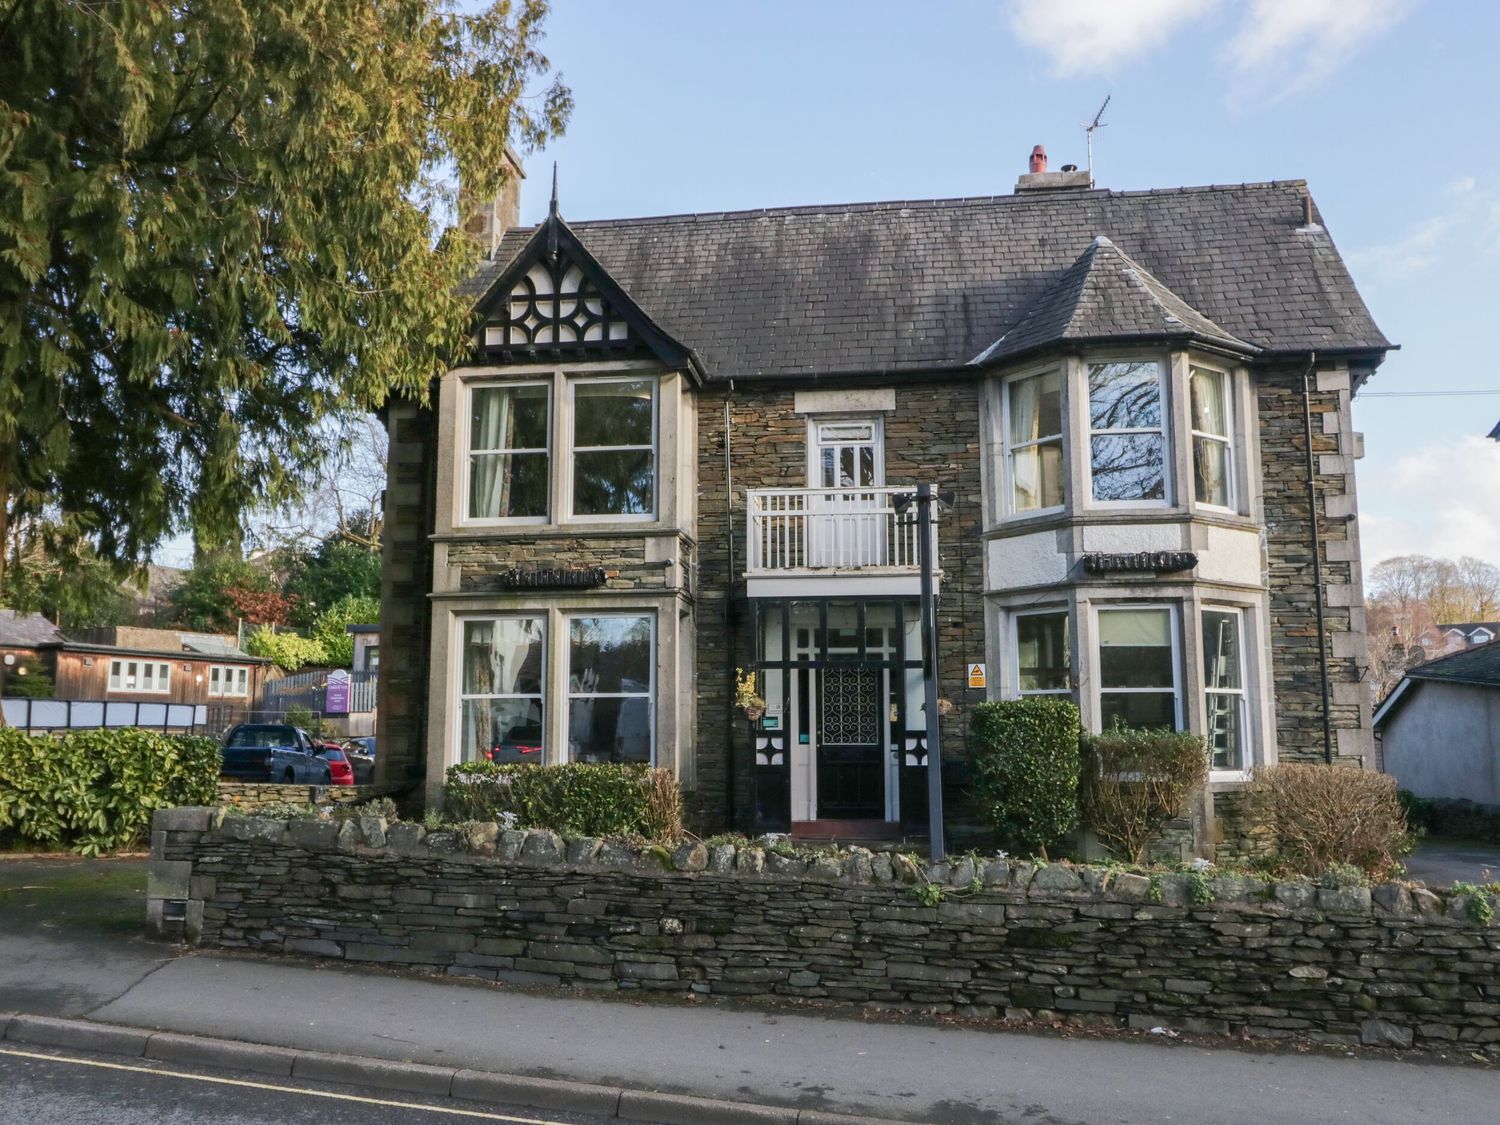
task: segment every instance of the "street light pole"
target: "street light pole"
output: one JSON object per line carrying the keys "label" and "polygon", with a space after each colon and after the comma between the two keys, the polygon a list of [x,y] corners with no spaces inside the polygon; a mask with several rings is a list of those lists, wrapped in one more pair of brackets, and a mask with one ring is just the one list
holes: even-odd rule
{"label": "street light pole", "polygon": [[923,660],[928,787],[929,827],[932,860],[941,861],[945,855],[943,818],[942,769],[939,735],[937,637],[934,618],[934,593],[932,543],[934,495],[931,484],[923,483],[917,486],[916,495],[920,576],[920,623]]}

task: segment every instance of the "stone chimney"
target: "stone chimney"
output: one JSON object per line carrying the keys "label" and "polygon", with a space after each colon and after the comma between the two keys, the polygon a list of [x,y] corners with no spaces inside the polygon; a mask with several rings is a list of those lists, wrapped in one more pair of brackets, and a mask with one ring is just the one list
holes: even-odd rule
{"label": "stone chimney", "polygon": [[502,238],[506,232],[519,224],[520,185],[525,176],[520,158],[511,146],[507,145],[503,155],[506,177],[496,198],[485,200],[477,199],[460,189],[460,204],[463,214],[463,229],[479,242],[481,254],[487,259],[493,258]]}
{"label": "stone chimney", "polygon": [[1079,170],[1075,164],[1064,165],[1060,172],[1048,172],[1048,156],[1043,145],[1035,145],[1029,157],[1029,172],[1019,176],[1015,189],[1017,193],[1074,189],[1087,189],[1092,186],[1088,172]]}

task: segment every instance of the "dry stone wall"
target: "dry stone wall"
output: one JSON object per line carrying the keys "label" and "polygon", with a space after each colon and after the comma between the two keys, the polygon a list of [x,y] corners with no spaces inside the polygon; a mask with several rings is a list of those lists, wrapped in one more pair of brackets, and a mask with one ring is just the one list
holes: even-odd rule
{"label": "dry stone wall", "polygon": [[214,808],[157,812],[148,900],[152,925],[202,944],[417,968],[516,983],[801,1000],[1220,1033],[1425,1047],[1461,1045],[1500,1054],[1500,930],[1493,897],[1439,895],[1416,886],[1329,887],[1196,875],[1157,876],[969,857],[922,869],[911,858],[861,850],[805,856],[751,845],[686,843],[674,850],[478,825],[441,833],[371,817],[334,821],[229,817]]}

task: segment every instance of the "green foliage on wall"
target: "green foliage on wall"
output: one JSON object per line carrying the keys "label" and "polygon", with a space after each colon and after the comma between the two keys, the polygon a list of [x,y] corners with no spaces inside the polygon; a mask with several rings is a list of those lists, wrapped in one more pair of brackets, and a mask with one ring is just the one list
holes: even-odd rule
{"label": "green foliage on wall", "polygon": [[342,598],[317,618],[312,630],[313,639],[318,642],[324,653],[324,663],[346,668],[351,666],[353,658],[353,638],[347,631],[347,626],[354,624],[374,624],[379,622],[380,608],[378,597],[348,595]]}
{"label": "green foliage on wall", "polygon": [[652,840],[675,841],[681,834],[681,794],[675,778],[669,771],[637,765],[570,763],[556,766],[508,765],[480,762],[452,766],[448,771],[443,806],[448,819],[456,821],[504,821],[513,816],[518,827],[550,829],[569,836],[637,836]]}
{"label": "green foliage on wall", "polygon": [[292,633],[273,633],[270,629],[262,627],[249,634],[245,642],[245,650],[251,655],[267,658],[287,672],[294,672],[308,665],[324,665],[328,663],[323,647],[318,641]]}
{"label": "green foliage on wall", "polygon": [[979,704],[971,717],[972,794],[976,804],[1005,844],[1027,854],[1044,852],[1075,827],[1078,817],[1079,748],[1080,722],[1078,709],[1071,701],[1055,697],[1031,697]]}
{"label": "green foliage on wall", "polygon": [[0,728],[0,843],[47,848],[67,848],[87,855],[120,849],[145,839],[154,809],[214,802],[220,767],[220,749],[215,739],[193,736],[172,736],[137,728],[74,731],[61,738],[28,735],[11,728]]}

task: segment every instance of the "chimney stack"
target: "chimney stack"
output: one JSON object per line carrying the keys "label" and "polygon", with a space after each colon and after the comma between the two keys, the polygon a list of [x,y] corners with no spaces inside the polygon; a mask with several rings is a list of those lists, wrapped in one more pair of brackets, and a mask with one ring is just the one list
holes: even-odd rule
{"label": "chimney stack", "polygon": [[463,229],[479,243],[481,253],[485,259],[492,259],[505,233],[519,224],[520,184],[525,177],[521,159],[511,146],[507,145],[503,157],[506,169],[506,177],[496,198],[485,200],[477,199],[460,189],[460,202]]}
{"label": "chimney stack", "polygon": [[1016,192],[1053,191],[1071,189],[1087,189],[1092,186],[1088,172],[1079,170],[1075,164],[1065,164],[1060,172],[1048,172],[1048,155],[1043,145],[1035,145],[1032,150],[1029,159],[1029,172],[1021,175],[1016,184]]}

